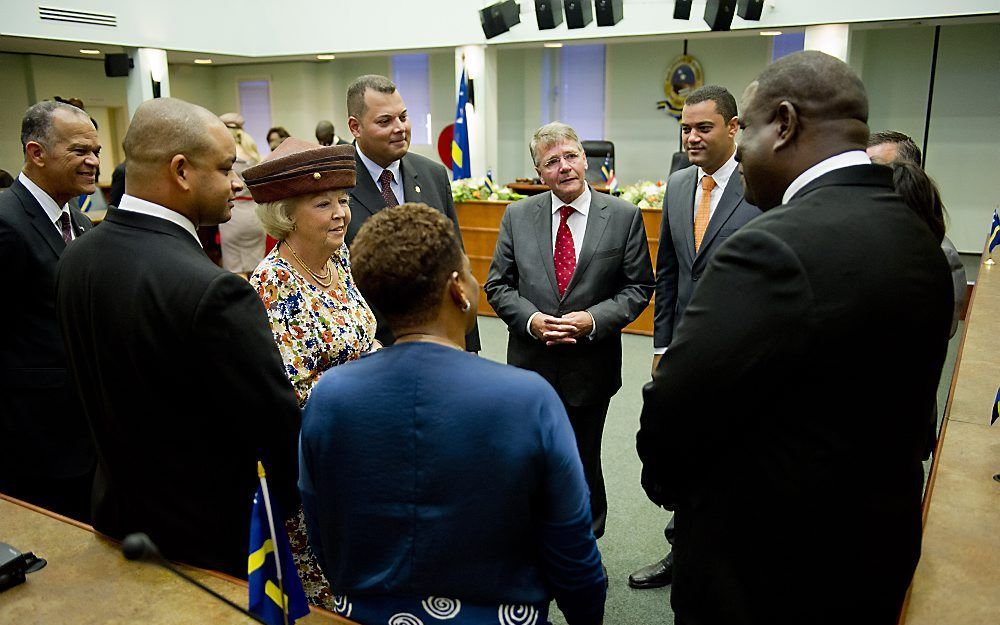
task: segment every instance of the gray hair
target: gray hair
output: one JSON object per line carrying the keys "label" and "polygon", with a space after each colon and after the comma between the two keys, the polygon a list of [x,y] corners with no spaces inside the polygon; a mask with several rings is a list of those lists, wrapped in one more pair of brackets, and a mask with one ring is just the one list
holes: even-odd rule
{"label": "gray hair", "polygon": [[60,102],[47,100],[35,104],[28,108],[23,117],[21,128],[21,137],[22,151],[26,156],[26,146],[28,142],[36,142],[46,148],[50,148],[55,139],[53,135],[53,118],[55,111],[62,110],[85,117],[89,120],[89,116],[82,110],[75,106]]}
{"label": "gray hair", "polygon": [[258,204],[256,210],[256,214],[266,232],[273,238],[283,242],[295,228],[295,222],[290,216],[295,207],[294,197]]}
{"label": "gray hair", "polygon": [[371,90],[390,95],[396,91],[396,86],[391,80],[384,76],[373,74],[359,76],[349,86],[347,92],[347,111],[349,116],[359,119],[364,115],[366,108],[364,97],[366,91]]}
{"label": "gray hair", "polygon": [[872,133],[869,138],[867,146],[872,147],[888,143],[894,143],[897,147],[897,159],[905,160],[920,165],[921,163],[921,151],[910,136],[898,131],[887,130]]}
{"label": "gray hair", "polygon": [[537,167],[540,163],[540,156],[539,152],[553,145],[564,142],[573,142],[578,146],[581,152],[583,152],[582,143],[573,128],[566,124],[556,121],[544,125],[537,129],[533,135],[529,145],[529,149],[535,166]]}

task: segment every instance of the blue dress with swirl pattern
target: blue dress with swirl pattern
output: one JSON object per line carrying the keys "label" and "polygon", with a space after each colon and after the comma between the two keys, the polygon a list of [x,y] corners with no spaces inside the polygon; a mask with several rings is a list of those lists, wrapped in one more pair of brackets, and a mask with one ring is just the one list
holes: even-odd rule
{"label": "blue dress with swirl pattern", "polygon": [[310,543],[332,587],[336,611],[362,625],[545,625],[550,602],[554,598],[570,625],[596,625],[603,617],[606,583],[591,526],[588,493],[570,424],[558,395],[538,374],[496,363],[440,344],[400,343],[328,371],[314,388],[304,411],[300,447],[300,487]]}

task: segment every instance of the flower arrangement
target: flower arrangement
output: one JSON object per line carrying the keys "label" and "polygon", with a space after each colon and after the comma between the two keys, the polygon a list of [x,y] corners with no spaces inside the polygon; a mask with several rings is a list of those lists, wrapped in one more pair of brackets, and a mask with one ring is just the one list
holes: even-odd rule
{"label": "flower arrangement", "polygon": [[460,202],[474,200],[499,201],[511,201],[521,199],[525,196],[515,192],[507,187],[494,185],[492,190],[488,185],[485,178],[470,178],[457,180],[451,182],[452,193],[454,202]]}
{"label": "flower arrangement", "polygon": [[619,194],[621,198],[636,205],[640,208],[657,208],[662,206],[666,185],[664,181],[660,180],[655,182],[649,181],[641,181],[635,184],[622,187]]}

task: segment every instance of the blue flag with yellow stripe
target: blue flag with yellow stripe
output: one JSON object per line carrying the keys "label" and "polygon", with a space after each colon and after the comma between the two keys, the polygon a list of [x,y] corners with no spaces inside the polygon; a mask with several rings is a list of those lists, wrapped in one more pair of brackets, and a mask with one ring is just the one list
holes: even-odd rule
{"label": "blue flag with yellow stripe", "polygon": [[998,389],[996,397],[993,406],[991,418],[991,426],[995,423],[1000,415],[1000,389]]}
{"label": "blue flag with yellow stripe", "polygon": [[[255,494],[251,519],[248,564],[249,586],[249,611],[271,625],[290,625],[310,612],[292,556],[290,545],[280,517],[272,507],[270,512],[279,520],[272,537],[272,525],[268,516],[270,502],[265,503],[266,486],[261,485]],[[280,582],[277,573],[276,559],[280,564],[282,573]],[[287,607],[287,622],[283,615],[282,604]]]}
{"label": "blue flag with yellow stripe", "polygon": [[471,168],[469,156],[469,147],[468,122],[466,114],[466,106],[468,102],[468,85],[465,70],[463,69],[459,88],[456,115],[453,138],[451,149],[452,160],[453,180],[471,178]]}
{"label": "blue flag with yellow stripe", "polygon": [[988,253],[992,253],[993,250],[1000,245],[1000,218],[996,209],[995,208],[988,241]]}

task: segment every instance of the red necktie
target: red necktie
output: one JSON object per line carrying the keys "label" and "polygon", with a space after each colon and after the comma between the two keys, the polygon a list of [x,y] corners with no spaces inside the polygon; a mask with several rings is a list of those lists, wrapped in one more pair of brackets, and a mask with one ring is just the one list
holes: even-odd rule
{"label": "red necktie", "polygon": [[72,239],[72,234],[70,217],[69,213],[65,211],[61,213],[59,220],[61,227],[63,239],[68,244]]}
{"label": "red necktie", "polygon": [[567,222],[569,216],[573,214],[574,208],[567,205],[560,208],[560,222],[557,232],[554,249],[554,264],[558,290],[560,297],[562,297],[573,275],[577,263],[573,237]]}
{"label": "red necktie", "polygon": [[390,208],[398,205],[399,203],[392,190],[390,185],[393,180],[393,175],[391,171],[387,169],[384,169],[379,178],[379,182],[381,189],[381,194],[386,203],[386,207]]}

